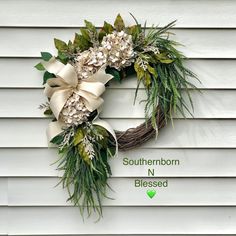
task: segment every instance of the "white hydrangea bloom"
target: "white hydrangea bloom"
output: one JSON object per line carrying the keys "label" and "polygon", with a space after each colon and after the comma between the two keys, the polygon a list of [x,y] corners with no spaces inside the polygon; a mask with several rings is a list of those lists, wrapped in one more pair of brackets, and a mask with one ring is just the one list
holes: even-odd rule
{"label": "white hydrangea bloom", "polygon": [[109,34],[103,37],[101,44],[104,49],[106,49],[107,55],[108,55],[107,60],[107,65],[116,69],[119,70],[126,67],[131,65],[134,61],[134,52],[133,47],[132,36],[127,34],[123,31],[119,32],[115,31],[111,34]]}
{"label": "white hydrangea bloom", "polygon": [[81,124],[87,120],[90,114],[90,112],[86,107],[81,98],[75,91],[72,95],[67,101],[62,110],[60,116],[61,119],[68,127],[72,125],[77,125]]}
{"label": "white hydrangea bloom", "polygon": [[105,51],[102,47],[97,47],[99,48],[91,48],[85,51],[78,54],[76,58],[75,68],[77,72],[79,80],[80,79],[86,79],[93,74],[97,72],[97,71],[102,65],[106,64],[107,59],[107,55]]}

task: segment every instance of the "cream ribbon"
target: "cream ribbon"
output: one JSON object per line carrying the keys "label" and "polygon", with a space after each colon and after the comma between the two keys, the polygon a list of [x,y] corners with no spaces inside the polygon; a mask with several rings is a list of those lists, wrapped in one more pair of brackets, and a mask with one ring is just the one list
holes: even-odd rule
{"label": "cream ribbon", "polygon": [[[58,61],[53,56],[48,62],[43,61],[42,63],[45,69],[49,72],[55,74],[56,78],[52,78],[47,80],[44,91],[45,95],[50,99],[50,107],[57,121],[51,122],[47,130],[47,136],[49,141],[62,132],[64,124],[59,118],[61,112],[66,102],[75,90],[77,94],[81,96],[86,107],[90,112],[100,108],[104,101],[100,96],[105,90],[105,84],[114,77],[110,74],[106,74],[104,66],[99,69],[96,73],[92,75],[86,80],[82,80],[78,83],[77,75],[75,70],[73,66],[69,64],[64,65],[64,64]],[[117,145],[116,137],[114,131],[110,125],[106,122],[97,118],[91,122],[95,125],[103,126],[107,131],[111,133],[115,140]]]}

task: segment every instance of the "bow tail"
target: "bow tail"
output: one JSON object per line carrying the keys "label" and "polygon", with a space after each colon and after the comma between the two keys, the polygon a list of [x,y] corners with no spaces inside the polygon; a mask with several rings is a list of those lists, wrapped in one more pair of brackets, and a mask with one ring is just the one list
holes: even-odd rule
{"label": "bow tail", "polygon": [[50,143],[52,139],[56,137],[58,135],[63,132],[63,129],[62,129],[64,125],[65,124],[59,121],[52,121],[54,122],[50,122],[49,124],[46,132],[47,136],[48,143]]}

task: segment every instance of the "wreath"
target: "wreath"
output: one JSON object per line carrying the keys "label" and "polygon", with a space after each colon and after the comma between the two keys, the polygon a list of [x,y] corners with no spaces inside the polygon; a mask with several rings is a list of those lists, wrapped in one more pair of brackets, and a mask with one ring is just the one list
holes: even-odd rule
{"label": "wreath", "polygon": [[[196,78],[195,74],[185,67],[183,63],[185,59],[184,55],[175,48],[180,44],[171,39],[169,30],[174,26],[175,21],[162,28],[154,27],[148,28],[142,27],[134,17],[135,24],[127,27],[119,13],[113,25],[105,22],[102,28],[98,29],[90,22],[85,20],[85,27],[80,29],[80,33],[76,33],[74,40],[66,43],[58,39],[54,39],[55,46],[58,51],[57,57],[47,52],[42,52],[42,61],[34,67],[44,72],[43,78],[44,92],[48,99],[47,103],[41,104],[40,108],[44,109],[44,114],[53,116],[53,120],[49,125],[47,131],[48,141],[57,146],[59,151],[58,169],[63,171],[61,182],[64,188],[68,190],[69,196],[68,200],[79,206],[82,214],[86,209],[89,216],[94,210],[102,217],[102,198],[106,196],[107,180],[112,173],[109,164],[109,158],[115,156],[118,149],[123,151],[137,147],[158,134],[158,130],[165,126],[167,122],[177,111],[184,115],[184,111],[191,113],[188,108],[186,99],[193,105],[188,88],[195,88],[193,84],[187,81],[188,77]],[[137,87],[134,96],[135,101],[142,82],[146,94],[145,105],[145,120],[143,124],[125,131],[114,131],[107,122],[99,118],[103,102],[102,95],[112,79],[121,82],[133,74],[137,75]],[[187,97],[182,94],[183,89],[187,92]]]}

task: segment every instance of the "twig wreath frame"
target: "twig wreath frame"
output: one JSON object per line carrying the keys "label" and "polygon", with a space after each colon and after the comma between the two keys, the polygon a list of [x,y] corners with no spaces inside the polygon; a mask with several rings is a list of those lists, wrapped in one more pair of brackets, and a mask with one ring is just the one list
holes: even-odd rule
{"label": "twig wreath frame", "polygon": [[[45,87],[44,92],[49,102],[40,106],[44,110],[44,114],[53,116],[53,120],[49,125],[47,132],[48,140],[58,147],[60,158],[58,162],[58,169],[64,171],[61,181],[64,188],[68,190],[70,201],[79,206],[82,214],[86,209],[89,216],[95,210],[102,217],[102,197],[106,197],[107,180],[111,174],[111,169],[109,165],[109,158],[114,156],[117,149],[124,151],[141,145],[148,140],[158,134],[158,130],[165,126],[168,120],[178,111],[184,116],[185,111],[190,112],[187,104],[186,97],[182,95],[183,88],[187,94],[187,99],[194,108],[188,88],[196,88],[186,79],[190,77],[197,78],[195,74],[185,67],[184,62],[185,58],[183,54],[175,48],[180,44],[170,38],[171,34],[169,30],[175,25],[174,21],[162,28],[154,27],[147,29],[141,26],[133,16],[135,24],[127,27],[119,13],[113,25],[105,22],[103,27],[98,30],[90,21],[85,21],[85,28],[80,28],[80,34],[76,33],[74,40],[66,43],[58,39],[54,39],[55,45],[58,51],[58,55],[54,57],[49,52],[42,52],[42,61],[34,67],[44,72],[43,83]],[[100,96],[111,79],[122,82],[132,74],[137,74],[137,86],[135,94],[136,99],[140,84],[144,85],[147,97],[145,101],[145,122],[137,127],[122,131],[114,131],[108,123],[98,118],[103,100]]]}

